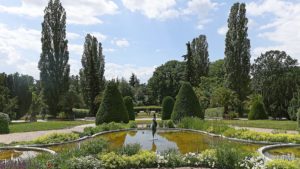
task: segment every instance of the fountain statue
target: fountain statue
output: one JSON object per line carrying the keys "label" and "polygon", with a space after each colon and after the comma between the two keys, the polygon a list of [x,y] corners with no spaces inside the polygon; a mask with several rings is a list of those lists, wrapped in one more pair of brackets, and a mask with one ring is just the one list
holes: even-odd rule
{"label": "fountain statue", "polygon": [[154,141],[154,137],[156,132],[157,127],[156,114],[154,113],[152,122],[151,126],[153,139]]}

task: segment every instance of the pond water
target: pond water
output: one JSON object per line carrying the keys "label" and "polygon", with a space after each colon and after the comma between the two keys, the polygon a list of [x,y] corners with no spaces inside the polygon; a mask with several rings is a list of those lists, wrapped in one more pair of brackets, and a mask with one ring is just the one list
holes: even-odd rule
{"label": "pond water", "polygon": [[298,147],[282,147],[271,149],[265,152],[265,156],[266,155],[271,158],[277,158],[291,160],[300,159],[300,146],[296,146]]}
{"label": "pond water", "polygon": [[[175,149],[182,153],[195,152],[200,152],[206,149],[219,145],[223,143],[227,143],[235,146],[240,148],[245,151],[251,152],[255,152],[258,148],[262,146],[262,145],[242,143],[238,142],[233,142],[217,137],[213,137],[203,134],[194,132],[182,131],[178,131],[158,130],[158,131],[153,142],[152,135],[152,130],[138,130],[136,131],[124,131],[104,134],[96,137],[90,140],[102,138],[106,140],[110,143],[110,148],[115,149],[119,148],[127,144],[137,143],[141,145],[143,149],[155,151],[162,152],[169,149]],[[70,148],[78,145],[78,143],[74,144],[50,147],[50,149],[58,152],[66,148]]]}
{"label": "pond water", "polygon": [[13,150],[0,150],[0,161],[9,160],[14,159],[12,160],[16,160],[23,159],[32,158],[39,154],[39,152],[33,151],[23,151],[15,150],[11,149]]}

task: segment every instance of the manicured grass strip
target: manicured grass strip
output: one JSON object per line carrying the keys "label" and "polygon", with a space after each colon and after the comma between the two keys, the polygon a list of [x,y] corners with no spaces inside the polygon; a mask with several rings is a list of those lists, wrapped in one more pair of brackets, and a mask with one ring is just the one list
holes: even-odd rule
{"label": "manicured grass strip", "polygon": [[297,122],[293,121],[289,121],[285,120],[286,121],[274,120],[223,120],[223,123],[235,126],[243,127],[247,127],[264,128],[270,129],[287,130],[297,130]]}
{"label": "manicured grass strip", "polygon": [[51,130],[68,128],[80,125],[93,123],[95,122],[89,121],[50,121],[46,122],[41,122],[23,123],[13,123],[9,125],[10,133],[26,132],[35,131]]}

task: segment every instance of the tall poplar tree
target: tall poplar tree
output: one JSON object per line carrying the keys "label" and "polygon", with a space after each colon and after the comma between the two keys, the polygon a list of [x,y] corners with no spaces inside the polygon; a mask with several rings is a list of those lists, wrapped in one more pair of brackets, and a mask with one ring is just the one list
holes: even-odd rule
{"label": "tall poplar tree", "polygon": [[191,85],[193,86],[197,86],[198,84],[196,80],[195,79],[196,75],[195,77],[195,69],[194,60],[192,56],[191,47],[191,45],[189,41],[186,45],[187,47],[187,54],[183,56],[185,61],[186,61],[185,64],[185,71],[184,75],[185,81],[190,82]]}
{"label": "tall poplar tree", "polygon": [[[205,35],[201,35],[198,37],[193,39],[191,45],[191,53],[193,58],[195,70],[195,74],[196,86],[198,86],[200,82],[200,78],[203,76],[207,76],[208,75],[209,67],[209,60],[208,45],[207,40]],[[195,86],[195,84],[191,84],[194,86]]]}
{"label": "tall poplar tree", "polygon": [[[225,41],[226,45],[225,50],[225,66],[226,86],[237,93],[239,101],[244,101],[249,93],[250,74],[250,40],[248,39],[247,26],[248,20],[246,16],[246,5],[243,3],[235,3],[232,7],[230,13],[228,21],[228,31],[226,35],[226,39]],[[239,113],[241,113],[242,107],[239,107]]]}
{"label": "tall poplar tree", "polygon": [[92,36],[88,33],[85,39],[84,50],[82,57],[82,60],[81,60],[83,68],[80,70],[81,82],[82,87],[85,98],[85,102],[89,107],[90,111],[90,115],[96,115],[99,105],[96,104],[95,101],[96,96],[100,94],[100,93],[104,88],[104,57],[102,53],[102,44],[97,42],[97,38]]}
{"label": "tall poplar tree", "polygon": [[66,11],[62,6],[60,0],[50,0],[47,6],[44,11],[44,20],[42,24],[42,35],[41,39],[42,45],[42,51],[39,62],[38,67],[40,71],[40,76],[41,84],[45,102],[48,106],[50,114],[56,116],[61,108],[59,104],[65,92],[68,91],[69,83],[69,78],[70,66],[68,63],[69,57],[68,46],[68,42],[66,39]]}

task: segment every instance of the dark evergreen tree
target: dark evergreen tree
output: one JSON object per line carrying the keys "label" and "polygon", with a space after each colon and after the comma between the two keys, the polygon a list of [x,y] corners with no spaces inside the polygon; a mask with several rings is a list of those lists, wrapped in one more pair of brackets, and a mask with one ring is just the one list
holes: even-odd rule
{"label": "dark evergreen tree", "polygon": [[132,87],[137,87],[139,84],[140,83],[138,78],[137,77],[133,72],[130,78],[129,83]]}
{"label": "dark evergreen tree", "polygon": [[268,116],[266,112],[264,102],[263,104],[263,99],[261,95],[257,95],[257,94],[253,96],[252,95],[250,102],[250,111],[248,115],[248,119],[251,120],[257,120],[268,119]]}
{"label": "dark evergreen tree", "polygon": [[68,91],[69,83],[69,78],[70,66],[68,63],[69,57],[68,46],[68,42],[66,39],[66,14],[65,10],[62,6],[60,0],[50,0],[47,6],[44,11],[44,20],[42,24],[42,36],[41,40],[42,44],[42,53],[41,53],[38,67],[40,71],[40,77],[43,94],[45,101],[48,106],[51,115],[56,116],[60,110],[59,104],[65,92]]}
{"label": "dark evergreen tree", "polygon": [[122,96],[118,89],[117,84],[113,81],[111,81],[107,83],[102,102],[96,116],[96,125],[103,124],[101,123],[117,122],[121,122],[128,123],[129,119],[127,110],[124,103]]}
{"label": "dark evergreen tree", "polygon": [[102,47],[101,43],[98,43],[97,39],[89,34],[88,33],[85,39],[84,50],[82,57],[82,60],[81,60],[83,68],[80,71],[81,81],[82,91],[83,91],[86,104],[89,106],[90,111],[90,115],[95,116],[97,112],[97,110],[99,106],[95,102],[95,98],[99,95],[102,90],[104,83],[104,57],[102,53]]}
{"label": "dark evergreen tree", "polygon": [[198,85],[198,81],[196,79],[195,70],[194,57],[192,55],[191,49],[191,45],[189,41],[186,45],[187,47],[187,54],[183,56],[185,61],[186,66],[185,67],[185,71],[184,75],[185,81],[189,82],[192,86],[196,86]]}
{"label": "dark evergreen tree", "polygon": [[135,120],[135,114],[134,110],[133,101],[131,97],[129,96],[127,96],[123,98],[124,102],[124,103],[126,107],[128,113],[129,119],[130,120]]}
{"label": "dark evergreen tree", "polygon": [[207,76],[209,71],[209,61],[208,44],[205,35],[201,35],[198,37],[193,39],[191,45],[191,53],[193,58],[194,66],[194,72],[195,78],[194,76],[195,82],[193,82],[197,84],[191,84],[194,86],[198,86],[201,80],[200,78],[203,76]]}
{"label": "dark evergreen tree", "polygon": [[123,97],[128,96],[133,97],[133,87],[125,80],[127,79],[122,78],[121,80],[117,80],[117,82],[118,88]]}
{"label": "dark evergreen tree", "polygon": [[[226,86],[230,89],[236,92],[240,101],[244,101],[249,93],[250,74],[250,40],[248,39],[247,26],[248,20],[246,16],[246,5],[243,3],[236,3],[232,6],[228,21],[228,31],[226,35],[225,45],[225,64],[226,82]],[[242,113],[242,107],[239,107],[239,113]]]}
{"label": "dark evergreen tree", "polygon": [[1,113],[0,111],[0,134],[8,134],[9,132],[9,124],[10,120],[8,115],[4,113]]}
{"label": "dark evergreen tree", "polygon": [[169,96],[167,96],[163,99],[162,106],[162,120],[168,120],[171,118],[172,110],[173,112],[174,102],[175,102],[173,98]]}
{"label": "dark evergreen tree", "polygon": [[191,85],[187,82],[183,82],[181,87],[176,97],[176,101],[174,105],[173,111],[171,117],[172,120],[175,121],[179,121],[184,117],[188,117],[186,116],[193,117],[198,117],[204,119],[204,111],[201,107],[199,103],[198,99]]}

